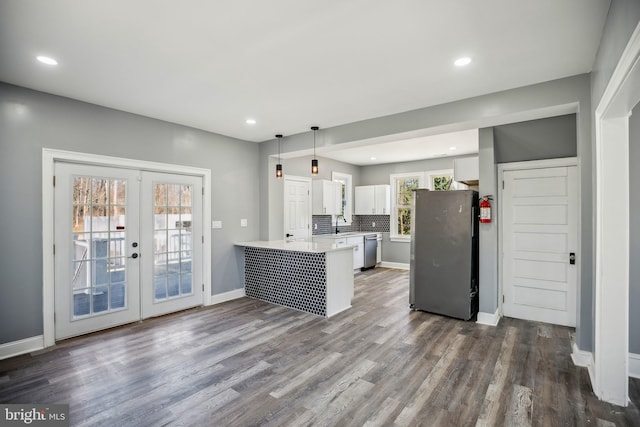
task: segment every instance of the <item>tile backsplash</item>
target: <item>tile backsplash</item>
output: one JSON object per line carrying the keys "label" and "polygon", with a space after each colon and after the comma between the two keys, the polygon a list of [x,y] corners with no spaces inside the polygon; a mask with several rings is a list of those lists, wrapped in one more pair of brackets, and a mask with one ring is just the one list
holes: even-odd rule
{"label": "tile backsplash", "polygon": [[[351,225],[340,225],[345,223],[340,218],[338,221],[338,229],[342,232],[364,231],[379,232],[390,232],[390,215],[353,215]],[[331,215],[312,215],[312,234],[315,235],[334,233],[336,225]]]}

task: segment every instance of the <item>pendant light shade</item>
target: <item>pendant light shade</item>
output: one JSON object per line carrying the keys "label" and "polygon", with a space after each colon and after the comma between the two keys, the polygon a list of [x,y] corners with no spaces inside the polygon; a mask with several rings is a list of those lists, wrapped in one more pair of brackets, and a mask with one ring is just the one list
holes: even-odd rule
{"label": "pendant light shade", "polygon": [[313,158],[311,162],[311,174],[316,176],[319,172],[318,161],[316,158],[315,152],[316,144],[316,133],[319,128],[318,126],[312,126],[311,129],[313,132]]}
{"label": "pendant light shade", "polygon": [[284,135],[278,134],[274,136],[278,139],[278,164],[276,164],[276,170],[275,174],[276,178],[282,178],[283,174],[283,173],[280,155],[281,153],[280,147],[281,149],[281,140],[283,136]]}

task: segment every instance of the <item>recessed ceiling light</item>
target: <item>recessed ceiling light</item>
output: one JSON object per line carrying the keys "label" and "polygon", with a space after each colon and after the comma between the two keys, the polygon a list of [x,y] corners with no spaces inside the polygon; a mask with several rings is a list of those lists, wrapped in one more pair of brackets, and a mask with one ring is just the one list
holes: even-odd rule
{"label": "recessed ceiling light", "polygon": [[256,124],[256,120],[251,118],[247,119],[246,120],[246,124],[252,125]]}
{"label": "recessed ceiling light", "polygon": [[453,63],[457,66],[462,67],[460,66],[465,66],[471,63],[471,58],[467,57],[463,57],[459,58]]}
{"label": "recessed ceiling light", "polygon": [[453,146],[449,147],[449,150],[453,150],[451,151],[457,150],[457,147]]}
{"label": "recessed ceiling light", "polygon": [[42,63],[49,65],[57,65],[58,63],[56,60],[50,57],[44,56],[37,56],[37,60]]}
{"label": "recessed ceiling light", "polygon": [[378,159],[374,156],[373,156],[369,158],[371,159],[370,160],[374,161],[374,160]]}

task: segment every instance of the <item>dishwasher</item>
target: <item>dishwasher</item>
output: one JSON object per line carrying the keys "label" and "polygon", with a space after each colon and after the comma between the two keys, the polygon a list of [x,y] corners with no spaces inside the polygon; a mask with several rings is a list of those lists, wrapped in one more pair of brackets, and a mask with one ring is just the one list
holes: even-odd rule
{"label": "dishwasher", "polygon": [[361,270],[365,270],[376,266],[377,256],[377,247],[378,243],[377,238],[377,234],[368,234],[364,236],[364,265]]}

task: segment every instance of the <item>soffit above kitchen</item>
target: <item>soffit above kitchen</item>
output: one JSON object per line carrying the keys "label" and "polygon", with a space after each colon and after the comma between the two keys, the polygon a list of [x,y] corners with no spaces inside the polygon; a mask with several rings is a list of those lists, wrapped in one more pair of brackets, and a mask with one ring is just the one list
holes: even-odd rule
{"label": "soffit above kitchen", "polygon": [[[326,128],[565,77],[591,71],[610,2],[599,0],[501,0],[436,2],[400,0],[395,2],[282,0],[264,1],[251,0],[178,2],[166,0],[106,1],[53,0],[3,0],[0,4],[0,81],[255,142],[271,140],[276,132],[290,135],[308,131],[311,124]],[[37,55],[55,58],[57,65],[42,64],[36,60]],[[472,60],[466,67],[453,65],[462,56]]]}

